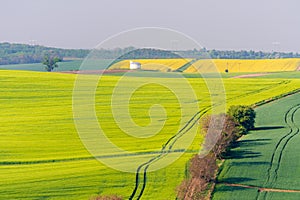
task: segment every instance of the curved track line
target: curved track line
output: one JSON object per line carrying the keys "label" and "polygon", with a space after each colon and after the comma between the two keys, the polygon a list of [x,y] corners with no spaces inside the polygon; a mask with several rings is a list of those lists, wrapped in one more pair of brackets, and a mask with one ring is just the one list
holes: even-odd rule
{"label": "curved track line", "polygon": [[[295,137],[295,136],[299,134],[299,127],[295,124],[294,120],[294,116],[295,112],[297,112],[298,111],[300,107],[298,107],[297,110],[296,109],[293,113],[293,117],[291,118],[291,122],[293,123],[296,128],[296,132],[290,136],[284,144],[283,146],[283,150],[284,150],[291,139]],[[283,151],[281,151],[279,157],[278,163],[280,164],[282,159]],[[280,165],[278,165],[279,166],[275,169],[276,175],[276,179],[278,174],[279,173],[277,173],[280,167]]]}
{"label": "curved track line", "polygon": [[[134,189],[129,199],[131,200],[136,197],[136,199],[140,199],[142,196],[146,186],[147,178],[147,170],[151,164],[157,161],[168,154],[172,149],[177,140],[190,130],[199,120],[203,115],[211,109],[210,107],[199,111],[195,114],[193,116],[184,126],[184,127],[180,129],[177,133],[170,138],[168,140],[163,146],[161,150],[161,154],[140,165],[137,169],[136,174],[136,184]],[[137,196],[137,191],[138,191],[141,186],[140,192]],[[141,171],[144,166],[144,169],[142,173],[139,171]],[[140,175],[144,175],[141,178]]]}
{"label": "curved track line", "polygon": [[247,93],[232,97],[228,99],[227,100],[227,101],[231,100],[235,100],[241,98],[249,96],[249,95],[258,94],[261,92],[262,92],[278,87],[282,85],[283,84],[287,84],[291,82],[292,81],[287,80],[283,80],[285,81],[282,81],[277,84],[272,84],[269,86],[267,86],[263,88],[257,90],[251,91]]}
{"label": "curved track line", "polygon": [[[282,137],[280,139],[277,143],[273,151],[269,167],[267,171],[268,175],[267,174],[267,179],[264,184],[266,186],[270,184],[271,187],[276,181],[278,177],[278,173],[284,151],[290,140],[298,134],[299,134],[299,127],[295,124],[294,119],[295,114],[300,108],[300,104],[298,104],[288,109],[284,116],[284,120],[290,129],[289,132]],[[270,190],[258,190],[258,194],[255,199],[259,199],[261,192],[265,192],[262,197],[264,199],[268,198],[267,197],[267,192],[273,192]]]}
{"label": "curved track line", "polygon": [[[285,123],[289,126],[290,130],[289,132],[282,137],[280,139],[277,143],[271,157],[270,165],[268,169],[268,177],[265,184],[266,184],[270,181],[272,168],[275,166],[275,167],[274,171],[276,176],[276,174],[279,168],[282,157],[283,152],[287,145],[290,140],[291,139],[296,135],[299,133],[299,129],[294,122],[294,117],[295,113],[299,110],[300,106],[300,104],[298,104],[289,109],[285,114]],[[278,153],[279,153],[279,155],[278,160],[275,160],[275,158]],[[280,148],[279,148],[282,143],[284,147]],[[290,119],[288,115],[290,114],[291,113]],[[278,164],[275,165],[275,162],[276,163]],[[296,126],[296,130],[295,128]]]}
{"label": "curved track line", "polygon": [[[173,146],[179,138],[183,136],[186,133],[198,122],[201,117],[211,109],[211,107],[202,110],[193,115],[193,116],[180,131],[170,138],[168,140],[163,146],[159,155],[142,164],[137,168],[136,173],[135,187],[129,199],[130,200],[136,197],[136,199],[139,200],[142,196],[146,186],[147,178],[147,170],[151,164],[155,162],[161,158],[166,155],[171,151]],[[227,99],[227,101],[232,100],[253,94],[255,94],[277,87],[280,85],[288,83],[290,81],[282,81],[278,83],[278,84],[265,87],[255,91],[249,92],[248,93]],[[140,190],[140,192],[137,197],[136,196],[138,190],[141,184],[142,181],[142,187]],[[169,147],[167,152],[166,150],[167,145],[172,141],[171,145]],[[140,178],[141,171],[144,166],[143,176],[141,177]]]}
{"label": "curved track line", "polygon": [[292,128],[288,123],[288,122],[287,118],[289,113],[294,107],[291,107],[285,114],[284,119],[285,123],[289,126],[290,130],[289,132],[282,137],[280,139],[277,143],[274,149],[272,154],[271,159],[268,170],[267,169],[268,174],[267,181],[266,179],[265,186],[268,183],[271,176],[271,170],[273,165],[276,152],[279,147],[279,146],[284,139],[290,134],[292,133]]}

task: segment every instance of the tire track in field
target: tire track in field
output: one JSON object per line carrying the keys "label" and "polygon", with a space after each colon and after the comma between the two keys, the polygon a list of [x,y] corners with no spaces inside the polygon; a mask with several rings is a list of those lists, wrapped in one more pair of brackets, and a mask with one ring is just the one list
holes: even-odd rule
{"label": "tire track in field", "polygon": [[[280,166],[281,159],[282,159],[283,152],[286,147],[288,143],[293,137],[299,133],[299,129],[294,122],[294,117],[295,113],[299,110],[300,106],[300,104],[298,104],[289,109],[285,114],[285,118],[284,120],[290,129],[289,132],[282,137],[280,139],[277,143],[274,150],[273,151],[271,158],[270,164],[268,170],[268,174],[267,181],[265,182],[269,182],[272,175],[272,170],[274,167],[275,176],[277,179],[277,173]],[[278,153],[279,154],[278,157],[277,161],[276,159]],[[281,144],[283,146],[280,148]],[[289,114],[291,115],[289,118]]]}
{"label": "tire track in field", "polygon": [[[292,124],[294,125],[296,129],[295,133],[294,133],[289,137],[288,138],[284,144],[283,145],[283,150],[285,149],[291,139],[292,139],[297,135],[299,134],[299,127],[295,124],[294,117],[295,113],[299,110],[300,106],[300,104],[298,108],[297,106],[297,108],[293,113],[293,117],[291,119]],[[280,164],[282,159],[283,153],[283,151],[281,151],[279,156],[278,163],[279,163],[276,169],[275,170],[276,178],[275,176],[275,181],[277,180],[278,176],[278,171],[280,167]]]}
{"label": "tire track in field", "polygon": [[204,114],[208,112],[211,108],[210,107],[199,111],[195,114],[193,116],[184,126],[184,127],[180,129],[177,133],[170,138],[168,140],[162,147],[161,152],[158,156],[152,158],[146,162],[137,167],[136,174],[135,187],[129,199],[130,200],[135,199],[139,200],[142,196],[146,187],[147,179],[147,171],[151,164],[152,164],[167,155],[172,149],[177,140],[190,130],[200,119]]}
{"label": "tire track in field", "polygon": [[[139,200],[142,196],[146,187],[147,177],[147,170],[151,164],[157,161],[167,154],[171,151],[173,146],[179,138],[185,134],[187,132],[199,121],[201,117],[211,109],[211,107],[202,110],[193,115],[193,117],[188,121],[184,127],[167,141],[163,146],[161,150],[161,154],[140,165],[137,169],[136,172],[135,187],[129,199],[129,200],[133,200],[135,198]],[[280,85],[289,83],[291,81],[282,81],[277,84],[273,84],[269,86],[253,91],[227,99],[226,101],[233,100],[243,97],[262,92],[279,86]],[[167,151],[166,150],[168,145],[169,145],[169,147]],[[143,172],[141,172],[143,168],[144,168]],[[138,190],[140,190],[139,194]],[[171,146],[170,144],[171,141]]]}
{"label": "tire track in field", "polygon": [[261,92],[275,88],[283,84],[287,84],[291,82],[290,80],[286,80],[282,81],[277,84],[271,84],[271,85],[257,90],[251,91],[247,93],[232,97],[226,100],[228,101],[235,100],[241,98],[246,97],[250,95],[257,94]]}
{"label": "tire track in field", "polygon": [[[148,151],[146,152],[127,153],[121,154],[117,154],[98,156],[93,156],[81,157],[73,158],[53,159],[44,160],[24,161],[0,161],[0,166],[19,165],[34,165],[52,163],[60,163],[78,161],[83,161],[99,159],[106,159],[122,157],[131,157],[145,155],[157,155],[161,153],[161,151]],[[195,151],[187,151],[184,149],[178,149],[174,150],[168,152],[170,153],[187,152],[197,152]]]}
{"label": "tire track in field", "polygon": [[[265,186],[270,185],[272,188],[272,186],[276,181],[278,177],[278,171],[280,167],[281,162],[284,151],[290,140],[294,137],[299,134],[299,127],[295,124],[294,119],[295,114],[300,108],[300,104],[298,104],[288,109],[285,114],[284,117],[285,124],[287,124],[290,129],[288,133],[287,133],[282,137],[280,138],[275,147],[272,154],[269,167],[267,171],[267,179],[264,184]],[[265,192],[262,197],[265,200],[267,196],[267,192],[272,192],[270,191],[266,191],[265,189]],[[260,193],[264,190],[259,190],[256,199],[259,199]]]}

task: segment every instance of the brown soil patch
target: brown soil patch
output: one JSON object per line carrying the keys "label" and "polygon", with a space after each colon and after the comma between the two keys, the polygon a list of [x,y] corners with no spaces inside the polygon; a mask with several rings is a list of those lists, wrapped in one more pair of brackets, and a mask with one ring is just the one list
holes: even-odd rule
{"label": "brown soil patch", "polygon": [[257,77],[267,75],[267,73],[259,73],[255,74],[248,74],[231,77],[234,78],[246,78]]}
{"label": "brown soil patch", "polygon": [[225,185],[230,186],[236,187],[249,188],[256,189],[260,191],[261,192],[265,191],[266,192],[277,192],[292,193],[300,193],[300,190],[294,190],[284,189],[270,188],[266,188],[262,187],[254,186],[239,184],[224,183]]}

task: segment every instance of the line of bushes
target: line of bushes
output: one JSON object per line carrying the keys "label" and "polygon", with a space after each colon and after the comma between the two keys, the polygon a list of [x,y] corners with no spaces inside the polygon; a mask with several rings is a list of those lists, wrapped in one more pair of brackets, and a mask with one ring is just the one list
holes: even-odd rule
{"label": "line of bushes", "polygon": [[[205,141],[202,145],[202,154],[196,155],[191,159],[188,170],[188,178],[181,183],[177,190],[177,199],[182,200],[193,200],[195,199],[200,200],[209,199],[215,183],[216,174],[219,166],[218,165],[219,160],[222,160],[230,148],[231,145],[240,137],[254,127],[255,117],[255,112],[251,106],[243,106],[231,106],[227,114],[223,114],[208,116],[205,117],[200,121],[202,129],[201,134],[205,136]],[[115,195],[111,195],[109,196],[98,196],[91,199],[92,200],[122,200],[122,197]]]}
{"label": "line of bushes", "polygon": [[190,162],[189,171],[189,177],[181,183],[177,190],[177,199],[182,200],[193,200],[195,199],[200,200],[209,199],[215,183],[216,175],[218,168],[218,162],[223,159],[233,143],[240,137],[245,134],[254,127],[256,113],[251,106],[243,106],[231,106],[227,114],[223,114],[208,116],[202,119],[201,124],[202,129],[201,134],[205,136],[205,141],[202,145],[202,153],[193,157]]}

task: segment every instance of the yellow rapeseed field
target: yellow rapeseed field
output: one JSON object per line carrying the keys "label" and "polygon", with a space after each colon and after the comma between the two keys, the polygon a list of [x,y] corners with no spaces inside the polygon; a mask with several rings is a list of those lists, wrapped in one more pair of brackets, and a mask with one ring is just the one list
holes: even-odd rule
{"label": "yellow rapeseed field", "polygon": [[[168,78],[148,77],[149,83],[138,88],[132,95],[128,104],[132,121],[141,127],[145,127],[152,122],[164,122],[163,127],[158,133],[150,137],[143,132],[139,133],[141,137],[135,137],[131,136],[121,129],[112,111],[113,106],[112,100],[116,94],[115,90],[116,86],[121,87],[120,99],[126,99],[126,89],[134,88],[146,78],[142,77],[102,76],[95,93],[95,112],[99,125],[111,142],[128,153],[120,154],[115,153],[108,147],[97,144],[102,149],[107,151],[98,154],[101,162],[95,159],[87,150],[83,143],[74,123],[76,119],[74,112],[73,90],[75,85],[75,80],[80,76],[72,74],[47,73],[11,70],[0,70],[0,119],[1,123],[0,130],[0,199],[38,199],[69,200],[88,199],[99,194],[104,195],[115,194],[120,195],[125,199],[129,199],[135,186],[137,174],[124,172],[101,163],[110,159],[119,164],[129,162],[133,163],[134,159],[140,158],[149,160],[157,156],[165,143],[172,140],[172,155],[181,154],[182,144],[192,138],[192,144],[184,149],[185,153],[170,165],[155,171],[147,173],[147,182],[142,199],[176,199],[176,188],[185,178],[189,159],[199,151],[203,138],[199,133],[193,140],[193,132],[197,131],[198,125],[193,126],[188,131],[176,138],[181,128],[180,121],[187,123],[199,111],[202,115],[211,105],[211,95],[206,85],[207,80],[200,78],[191,78],[187,79],[196,96],[200,110],[190,107],[195,100],[188,90],[181,83],[179,78]],[[284,77],[280,79],[222,79],[226,90],[226,106],[242,104],[248,105],[300,88],[300,79],[294,79],[288,80]],[[167,116],[152,115],[149,110],[154,105],[160,105]],[[94,75],[82,75],[84,86],[89,87],[89,82],[100,78]],[[162,80],[167,85],[176,85],[176,93],[160,84]],[[86,124],[88,132],[92,128]],[[182,99],[182,103],[178,102],[178,97]],[[212,77],[211,81],[218,81]],[[137,127],[133,126],[130,132]],[[188,107],[184,113],[184,107]],[[157,160],[155,164],[161,162]]]}
{"label": "yellow rapeseed field", "polygon": [[[144,70],[152,70],[165,72],[170,71],[174,71],[181,67],[185,64],[191,61],[193,59],[187,59],[182,58],[178,59],[140,59],[132,60],[132,61],[141,63],[141,68]],[[110,69],[129,69],[130,64],[130,60],[124,60],[122,61],[117,63],[110,67]]]}
{"label": "yellow rapeseed field", "polygon": [[197,72],[197,68],[199,72],[213,72],[214,65],[216,66],[220,73],[221,72],[225,72],[226,68],[230,72],[266,72],[289,71],[293,71],[297,70],[300,66],[300,59],[296,58],[290,58],[286,59],[269,59],[253,60],[231,59],[220,59],[204,60],[200,60],[196,62],[184,71],[185,72]]}

